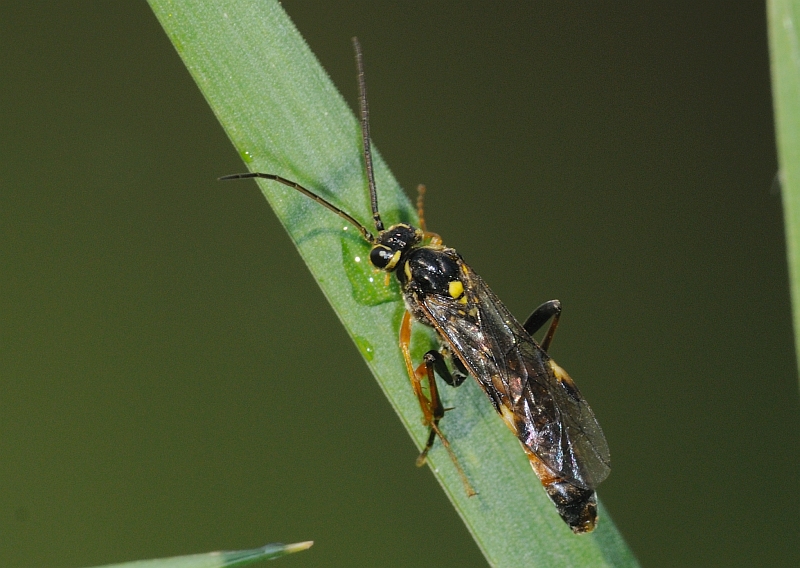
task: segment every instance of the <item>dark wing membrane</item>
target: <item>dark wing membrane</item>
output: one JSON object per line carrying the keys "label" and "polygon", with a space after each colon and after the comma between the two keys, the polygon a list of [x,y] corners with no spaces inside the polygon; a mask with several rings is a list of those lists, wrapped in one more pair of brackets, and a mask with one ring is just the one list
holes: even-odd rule
{"label": "dark wing membrane", "polygon": [[[453,349],[490,398],[498,412],[503,415],[522,443],[556,475],[582,488],[593,489],[609,474],[610,453],[603,433],[592,411],[570,379],[566,385],[558,379],[550,364],[550,359],[482,280],[465,266],[461,274],[467,298],[466,304],[445,296],[431,294],[422,298],[422,304],[435,328]],[[508,410],[513,417],[513,425],[509,423]]]}

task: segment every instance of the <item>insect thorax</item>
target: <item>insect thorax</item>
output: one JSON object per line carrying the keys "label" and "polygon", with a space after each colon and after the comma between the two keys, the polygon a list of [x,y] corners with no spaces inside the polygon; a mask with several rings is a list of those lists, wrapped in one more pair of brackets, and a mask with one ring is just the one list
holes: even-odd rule
{"label": "insect thorax", "polygon": [[397,271],[397,277],[404,290],[407,288],[423,295],[434,294],[451,296],[451,282],[459,281],[461,260],[454,249],[431,246],[421,246],[413,249],[404,254]]}
{"label": "insect thorax", "polygon": [[463,295],[463,286],[460,280],[460,275],[462,262],[455,250],[438,246],[418,246],[406,252],[402,257],[396,269],[396,274],[406,300],[407,305],[414,316],[419,320],[424,322],[426,318],[419,311],[418,303],[428,295],[437,295],[452,298],[457,298]]}

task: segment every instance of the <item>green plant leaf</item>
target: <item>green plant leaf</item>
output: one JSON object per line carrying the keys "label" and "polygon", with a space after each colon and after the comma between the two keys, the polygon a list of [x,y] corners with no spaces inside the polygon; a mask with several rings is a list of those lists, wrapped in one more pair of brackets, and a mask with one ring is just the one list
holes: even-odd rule
{"label": "green plant leaf", "polygon": [[[372,226],[357,121],[277,1],[225,0],[205,3],[187,0],[150,0],[151,6],[249,169],[281,175],[312,189],[368,226]],[[439,481],[489,561],[494,566],[633,566],[637,563],[602,506],[599,527],[592,535],[577,536],[563,523],[543,491],[515,437],[506,428],[473,380],[454,393],[444,390],[444,405],[458,407],[443,420],[443,427],[478,495],[468,499],[457,472],[439,443],[435,444],[428,461]],[[261,188],[418,447],[423,445],[427,433],[421,422],[421,412],[411,390],[398,345],[398,329],[404,306],[395,282],[386,287],[383,276],[365,265],[368,249],[356,230],[322,207],[298,193],[273,182],[261,182]],[[382,215],[385,222],[416,221],[415,210],[376,151],[376,178]],[[415,326],[413,350],[417,357],[436,344],[429,333]]]}
{"label": "green plant leaf", "polygon": [[796,353],[800,358],[800,270],[800,3],[796,0],[769,0],[768,5],[768,17],[773,95],[778,153],[780,167],[779,174],[783,203],[789,272],[793,306]]}
{"label": "green plant leaf", "polygon": [[269,544],[259,548],[236,551],[223,551],[158,559],[145,560],[100,566],[95,568],[229,568],[241,566],[265,560],[273,559],[310,548],[313,542],[309,541],[286,545],[278,543]]}

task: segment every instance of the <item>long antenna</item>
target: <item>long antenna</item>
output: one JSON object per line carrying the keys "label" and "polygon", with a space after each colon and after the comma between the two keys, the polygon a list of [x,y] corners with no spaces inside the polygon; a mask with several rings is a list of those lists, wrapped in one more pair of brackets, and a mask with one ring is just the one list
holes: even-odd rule
{"label": "long antenna", "polygon": [[360,118],[364,152],[365,167],[367,172],[373,219],[375,223],[376,231],[381,232],[385,229],[378,208],[377,196],[370,145],[369,113],[364,69],[362,52],[360,44],[357,37],[353,37],[352,40],[355,52],[358,78],[360,111]]}
{"label": "long antenna", "polygon": [[260,178],[275,181],[295,189],[338,215],[350,223],[357,228],[369,243],[373,243],[375,239],[374,235],[365,227],[356,220],[350,215],[321,197],[295,182],[274,174],[260,173],[254,172],[250,173],[235,174],[223,176],[217,179],[220,181],[239,179]]}

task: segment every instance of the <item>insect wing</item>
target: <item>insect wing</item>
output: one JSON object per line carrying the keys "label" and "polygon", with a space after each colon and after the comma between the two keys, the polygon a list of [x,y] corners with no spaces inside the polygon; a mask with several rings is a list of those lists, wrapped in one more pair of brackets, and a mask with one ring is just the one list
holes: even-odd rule
{"label": "insect wing", "polygon": [[559,381],[550,359],[482,280],[462,263],[461,279],[464,285],[466,301],[430,294],[420,300],[430,321],[476,379],[520,441],[556,475],[582,488],[593,489],[609,474],[610,453],[604,435],[588,404],[569,378]]}

